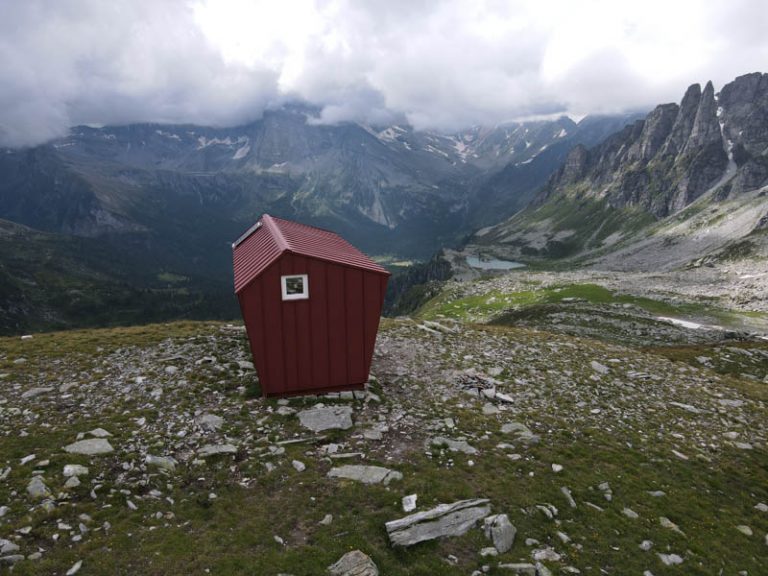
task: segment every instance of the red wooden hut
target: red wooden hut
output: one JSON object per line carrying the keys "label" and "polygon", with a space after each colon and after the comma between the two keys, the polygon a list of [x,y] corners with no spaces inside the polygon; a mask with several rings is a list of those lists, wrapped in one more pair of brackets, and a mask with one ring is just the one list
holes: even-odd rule
{"label": "red wooden hut", "polygon": [[367,382],[389,273],[335,233],[263,214],[260,220],[233,244],[234,281],[263,395],[274,396],[359,389]]}

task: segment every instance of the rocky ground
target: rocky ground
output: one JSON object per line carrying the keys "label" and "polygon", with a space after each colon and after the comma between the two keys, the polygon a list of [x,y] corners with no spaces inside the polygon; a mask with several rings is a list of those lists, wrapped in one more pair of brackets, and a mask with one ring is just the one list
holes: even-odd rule
{"label": "rocky ground", "polygon": [[242,326],[194,323],[49,334],[0,340],[0,573],[27,574],[588,574],[762,574],[768,552],[768,393],[768,343],[754,340],[699,342],[675,348],[645,349],[518,327],[467,324],[444,318],[438,321],[404,319],[384,322],[378,339],[371,383],[365,392],[278,400],[260,399]]}

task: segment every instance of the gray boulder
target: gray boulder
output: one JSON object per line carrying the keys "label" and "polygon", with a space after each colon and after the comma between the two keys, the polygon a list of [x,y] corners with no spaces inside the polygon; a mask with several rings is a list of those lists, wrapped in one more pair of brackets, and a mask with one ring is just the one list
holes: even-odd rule
{"label": "gray boulder", "polygon": [[494,546],[499,553],[505,553],[512,547],[517,531],[514,525],[513,526],[506,514],[499,514],[486,517],[484,521],[484,534],[493,542]]}
{"label": "gray boulder", "polygon": [[202,457],[206,457],[213,456],[221,454],[233,454],[237,453],[237,447],[231,444],[227,444],[217,445],[207,444],[198,450],[198,455]]}
{"label": "gray boulder", "polygon": [[101,438],[91,438],[93,439],[82,440],[64,447],[64,451],[74,454],[91,455],[98,455],[111,453],[115,450],[111,445],[108,440]]}
{"label": "gray boulder", "polygon": [[352,417],[352,407],[348,406],[333,406],[329,407],[316,408],[300,411],[298,415],[301,425],[315,432],[318,432],[330,429],[348,429],[353,426]]}
{"label": "gray boulder", "polygon": [[386,523],[386,528],[391,544],[397,546],[408,546],[421,542],[445,537],[462,535],[469,531],[477,522],[490,514],[490,505],[488,499],[472,499],[460,501],[450,504],[442,504],[430,510],[410,515],[403,518]]}
{"label": "gray boulder", "polygon": [[327,568],[328,573],[334,576],[379,576],[379,571],[372,559],[362,552],[357,549],[346,554],[335,563]]}
{"label": "gray boulder", "polygon": [[51,494],[48,488],[43,480],[40,476],[36,476],[32,478],[27,487],[27,492],[31,498],[36,499],[50,498]]}
{"label": "gray boulder", "polygon": [[382,483],[387,486],[393,480],[402,480],[402,475],[400,472],[377,466],[355,465],[346,465],[333,468],[328,472],[328,477],[333,478],[341,478],[353,480],[368,484],[377,484]]}
{"label": "gray boulder", "polygon": [[463,440],[455,440],[443,437],[436,437],[431,439],[430,444],[433,446],[447,446],[448,449],[453,452],[462,452],[466,454],[475,454],[479,451]]}

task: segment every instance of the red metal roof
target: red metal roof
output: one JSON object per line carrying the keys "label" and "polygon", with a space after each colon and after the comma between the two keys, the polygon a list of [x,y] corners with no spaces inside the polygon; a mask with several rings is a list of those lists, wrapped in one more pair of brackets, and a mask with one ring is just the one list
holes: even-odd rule
{"label": "red metal roof", "polygon": [[389,272],[335,233],[318,228],[274,217],[264,214],[257,224],[250,229],[233,244],[234,275],[235,293],[239,292],[284,253],[288,252],[366,270],[389,275]]}

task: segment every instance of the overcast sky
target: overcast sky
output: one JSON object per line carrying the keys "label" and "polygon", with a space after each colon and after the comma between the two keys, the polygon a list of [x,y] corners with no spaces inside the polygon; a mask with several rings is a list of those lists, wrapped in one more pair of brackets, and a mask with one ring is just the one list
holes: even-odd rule
{"label": "overcast sky", "polygon": [[416,127],[451,130],[539,115],[563,113],[573,115],[649,108],[660,102],[679,101],[688,84],[713,80],[717,89],[740,74],[768,70],[768,11],[764,0],[703,1],[699,0],[487,0],[0,0],[0,145],[30,145],[64,134],[71,125],[153,121],[228,125],[257,119],[265,108],[296,100],[321,106],[323,122],[354,120],[378,124],[405,118]]}

